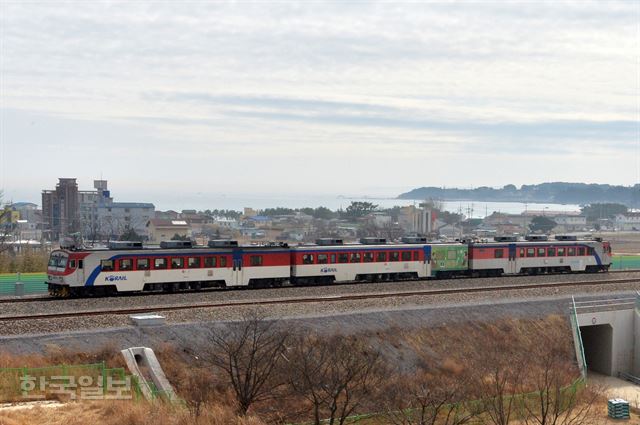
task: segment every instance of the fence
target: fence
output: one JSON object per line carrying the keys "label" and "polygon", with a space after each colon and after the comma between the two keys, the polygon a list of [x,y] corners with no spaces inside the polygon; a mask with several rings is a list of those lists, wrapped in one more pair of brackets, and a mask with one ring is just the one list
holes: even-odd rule
{"label": "fence", "polygon": [[617,255],[613,256],[611,265],[610,270],[638,269],[640,269],[640,255]]}
{"label": "fence", "polygon": [[[586,379],[581,376],[567,386],[561,387],[557,393],[554,388],[548,388],[549,391],[537,391],[512,395],[505,395],[501,402],[505,404],[513,403],[513,416],[518,417],[519,413],[526,413],[526,406],[535,409],[536,404],[540,403],[540,397],[544,397],[549,404],[560,411],[565,410],[578,401],[577,394],[586,387]],[[486,411],[484,407],[501,401],[497,399],[483,399],[466,402],[439,405],[435,404],[429,407],[433,410],[437,405],[444,418],[451,412],[450,418],[456,415],[465,416],[472,412],[480,418]],[[386,415],[401,416],[407,421],[402,423],[418,423],[420,416],[420,409],[409,408],[402,411],[383,413],[373,413],[354,415],[345,418],[344,424],[373,423],[379,423],[378,419],[384,419]],[[329,419],[320,421],[324,424],[329,424]]]}
{"label": "fence", "polygon": [[[135,378],[127,374],[123,368],[107,368],[104,362],[95,364],[61,365],[37,368],[0,368],[0,402],[50,399],[55,398],[84,399],[139,399],[141,395],[139,383]],[[154,395],[159,396],[157,390]]]}
{"label": "fence", "polygon": [[7,274],[0,274],[0,296],[16,295],[16,291],[15,282],[23,282],[24,294],[37,294],[46,293],[48,290],[46,282],[46,273],[9,273]]}

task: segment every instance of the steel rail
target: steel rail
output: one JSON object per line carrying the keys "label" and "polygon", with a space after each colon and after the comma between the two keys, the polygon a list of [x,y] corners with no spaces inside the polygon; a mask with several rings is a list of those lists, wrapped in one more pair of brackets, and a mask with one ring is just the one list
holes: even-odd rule
{"label": "steel rail", "polygon": [[[173,293],[167,292],[142,292],[120,293],[99,297],[95,297],[89,296],[81,297],[59,298],[47,295],[45,296],[25,296],[18,298],[8,297],[10,298],[0,298],[0,304],[14,303],[59,301],[60,302],[67,300],[99,298],[118,298],[144,296],[179,294],[204,293],[208,293],[223,290],[246,289],[252,289],[242,287],[238,288],[231,287],[227,288],[215,288],[196,290],[180,290]],[[575,273],[566,275],[560,274],[524,275],[510,275],[500,276],[503,278],[520,278],[550,276],[566,276],[575,275]],[[309,285],[314,287],[333,286],[362,285],[367,285],[363,282],[342,282],[340,283]],[[392,283],[396,282],[400,283],[413,282],[433,282],[433,279],[418,279],[416,280],[383,281],[376,283]],[[632,270],[609,270],[608,273],[640,273],[640,269],[634,269]],[[477,280],[485,278],[476,278],[461,276],[447,279],[437,279],[440,280]],[[292,288],[299,286],[287,285],[279,288]],[[279,289],[275,287],[273,288],[263,288],[266,289]]]}
{"label": "steel rail", "polygon": [[290,304],[319,303],[400,297],[423,296],[433,296],[459,294],[469,294],[491,292],[502,292],[518,290],[556,288],[575,286],[592,286],[625,283],[640,283],[640,278],[621,279],[592,281],[542,283],[532,284],[524,284],[467,288],[447,288],[432,290],[419,290],[388,292],[346,294],[308,297],[293,297],[210,303],[167,305],[162,305],[150,307],[136,307],[106,310],[94,310],[26,315],[0,316],[0,322],[5,322],[21,320],[33,320],[99,316],[108,315],[124,315],[129,314],[198,309],[269,305]]}

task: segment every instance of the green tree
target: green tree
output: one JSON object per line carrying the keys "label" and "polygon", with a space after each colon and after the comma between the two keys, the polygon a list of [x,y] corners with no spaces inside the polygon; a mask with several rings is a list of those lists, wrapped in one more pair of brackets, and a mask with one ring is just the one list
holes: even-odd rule
{"label": "green tree", "polygon": [[322,206],[318,206],[320,207],[315,208],[312,213],[311,215],[315,218],[320,219],[326,219],[326,220],[330,219],[335,218],[336,214],[328,208]]}
{"label": "green tree", "polygon": [[275,208],[267,208],[263,210],[260,211],[261,215],[268,216],[288,215],[292,215],[296,212],[293,209],[284,207],[277,207]]}
{"label": "green tree", "polygon": [[171,240],[186,241],[190,240],[189,239],[189,237],[185,235],[184,236],[180,235],[177,233],[175,233],[173,237],[172,236]]}
{"label": "green tree", "polygon": [[142,241],[143,237],[136,232],[135,229],[129,227],[125,229],[125,231],[120,235],[119,240],[122,241]]}
{"label": "green tree", "polygon": [[553,220],[547,217],[543,216],[535,216],[532,220],[529,226],[530,232],[540,232],[547,233],[557,226],[557,223]]}
{"label": "green tree", "polygon": [[369,202],[363,201],[352,201],[350,205],[346,209],[346,216],[350,218],[357,218],[362,217],[374,211],[378,208],[378,205]]}
{"label": "green tree", "polygon": [[622,214],[627,213],[628,209],[625,205],[616,203],[595,203],[582,207],[581,210],[582,214],[586,216],[588,221],[595,221],[599,219],[612,218],[618,214]]}

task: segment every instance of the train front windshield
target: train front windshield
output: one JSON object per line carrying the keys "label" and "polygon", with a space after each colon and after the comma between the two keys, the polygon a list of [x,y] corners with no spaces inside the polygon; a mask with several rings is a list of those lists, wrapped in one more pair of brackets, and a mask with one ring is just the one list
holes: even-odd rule
{"label": "train front windshield", "polygon": [[59,251],[52,252],[49,260],[48,267],[59,270],[63,270],[67,267],[68,256],[66,253]]}

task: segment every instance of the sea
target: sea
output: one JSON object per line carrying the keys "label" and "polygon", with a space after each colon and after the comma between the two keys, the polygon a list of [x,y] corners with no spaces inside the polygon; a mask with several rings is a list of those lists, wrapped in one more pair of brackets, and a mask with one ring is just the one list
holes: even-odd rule
{"label": "sea", "polygon": [[[332,210],[345,209],[354,201],[366,201],[377,205],[381,208],[388,208],[399,206],[419,205],[422,201],[379,197],[330,195],[274,195],[257,194],[253,195],[217,194],[185,194],[179,195],[175,194],[165,202],[161,199],[155,202],[157,211],[170,209],[178,211],[185,209],[207,210],[226,209],[241,211],[246,207],[258,210],[267,208],[284,207],[294,209],[298,208],[323,206]],[[572,204],[536,203],[512,202],[466,201],[462,200],[446,200],[440,202],[444,210],[462,214],[469,218],[483,218],[495,212],[514,214],[519,214],[526,211],[550,212],[554,211],[571,212],[580,212],[580,206]]]}

